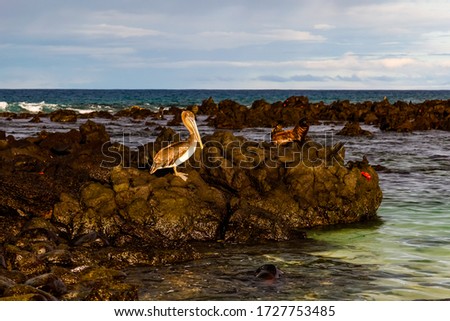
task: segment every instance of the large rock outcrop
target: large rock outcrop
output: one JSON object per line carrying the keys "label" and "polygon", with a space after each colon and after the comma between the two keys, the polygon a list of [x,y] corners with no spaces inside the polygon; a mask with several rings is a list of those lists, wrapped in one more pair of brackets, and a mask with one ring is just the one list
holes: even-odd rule
{"label": "large rock outcrop", "polygon": [[153,176],[148,173],[152,153],[147,152],[161,147],[160,139],[145,146],[147,153],[130,151],[126,146],[111,143],[104,127],[89,121],[79,129],[64,133],[42,133],[37,137],[17,140],[0,132],[0,178],[0,228],[7,232],[0,235],[0,259],[1,295],[17,299],[45,299],[64,298],[69,299],[136,298],[136,289],[122,282],[120,267],[132,265],[154,265],[191,260],[200,256],[189,241],[257,242],[267,240],[286,240],[303,236],[309,227],[365,221],[376,218],[376,212],[382,198],[377,172],[365,161],[345,163],[343,145],[321,146],[313,141],[277,147],[265,142],[252,142],[224,130],[203,138],[205,149],[199,151],[179,170],[189,174],[186,182],[173,175],[172,170],[159,170]]}
{"label": "large rock outcrop", "polygon": [[419,103],[409,103],[398,101],[392,104],[386,99],[376,102],[369,101],[353,103],[347,100],[337,101],[327,104],[323,102],[315,103],[309,102],[308,98],[303,96],[291,96],[283,102],[275,102],[271,104],[263,100],[254,101],[250,109],[231,100],[225,100],[216,105],[212,99],[205,100],[199,109],[200,113],[209,115],[209,125],[220,128],[267,127],[271,127],[278,123],[284,126],[294,126],[300,119],[305,118],[311,123],[315,123],[321,120],[361,122],[379,127],[381,130],[402,132],[406,131],[435,129],[442,130],[450,130],[450,100],[430,100]]}

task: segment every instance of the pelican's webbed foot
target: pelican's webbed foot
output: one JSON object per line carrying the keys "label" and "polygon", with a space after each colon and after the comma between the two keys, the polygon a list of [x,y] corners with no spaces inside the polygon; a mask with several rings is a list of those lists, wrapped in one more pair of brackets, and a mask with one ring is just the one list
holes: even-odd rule
{"label": "pelican's webbed foot", "polygon": [[175,175],[179,177],[184,181],[187,181],[188,175],[189,174],[182,173],[177,171],[175,166],[174,168],[174,175]]}
{"label": "pelican's webbed foot", "polygon": [[180,173],[176,173],[178,174],[174,174],[179,177],[184,181],[187,181],[188,175],[189,174]]}

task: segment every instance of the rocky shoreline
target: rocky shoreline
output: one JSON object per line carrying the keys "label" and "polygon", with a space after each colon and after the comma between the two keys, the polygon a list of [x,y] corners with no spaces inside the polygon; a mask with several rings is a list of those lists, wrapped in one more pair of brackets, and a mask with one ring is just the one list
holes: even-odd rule
{"label": "rocky shoreline", "polygon": [[353,103],[347,100],[338,101],[328,104],[322,102],[316,103],[310,103],[307,97],[301,96],[293,96],[284,101],[270,104],[262,100],[255,101],[250,109],[230,100],[225,100],[217,104],[211,99],[205,100],[199,108],[199,112],[213,116],[208,124],[217,128],[271,127],[278,123],[287,126],[296,125],[303,117],[313,124],[320,120],[358,122],[376,126],[385,131],[409,132],[417,130],[428,130],[433,129],[450,131],[450,100],[434,100],[416,104],[399,101],[392,104],[386,99],[379,102],[368,101],[361,103]]}
{"label": "rocky shoreline", "polygon": [[[156,266],[198,259],[204,254],[195,247],[196,242],[257,243],[304,238],[306,230],[311,227],[344,224],[376,219],[376,212],[382,199],[377,173],[365,158],[357,162],[345,162],[345,147],[339,143],[332,146],[323,146],[311,140],[279,146],[264,142],[249,141],[228,131],[218,131],[202,138],[205,148],[197,151],[181,170],[189,175],[186,182],[173,175],[171,170],[161,170],[152,175],[148,172],[154,153],[166,142],[177,138],[172,129],[164,128],[156,140],[143,146],[137,151],[111,141],[103,125],[88,120],[77,129],[62,133],[41,132],[38,136],[17,140],[0,131],[0,230],[0,300],[138,300],[137,286],[125,283],[123,269],[130,266]],[[249,126],[262,126],[274,121],[267,112],[266,123],[255,123],[264,104],[244,110],[229,102],[218,104],[218,111],[208,99],[194,111],[215,115],[209,121],[218,128],[235,128],[239,124]],[[156,116],[149,111],[135,107],[125,111],[121,117],[140,119]],[[73,113],[61,110],[58,117],[51,115],[54,121],[73,121]],[[288,117],[288,111],[301,109],[299,99],[297,105],[281,107],[281,117]],[[292,114],[282,125],[288,125],[296,119]],[[227,116],[228,124],[220,120],[221,115]],[[242,117],[254,113],[256,119]]]}
{"label": "rocky shoreline", "polygon": [[[209,115],[208,125],[218,129],[239,129],[253,127],[272,127],[278,124],[285,126],[295,126],[302,117],[312,124],[316,124],[320,121],[330,121],[357,122],[375,126],[384,131],[408,132],[432,129],[450,131],[450,100],[428,100],[418,103],[399,101],[392,103],[387,99],[380,101],[352,102],[348,100],[336,101],[329,104],[322,102],[314,103],[304,96],[293,96],[283,101],[269,103],[263,100],[255,100],[250,108],[228,99],[216,103],[212,98],[205,99],[200,106],[188,106],[200,115]],[[51,121],[73,123],[80,119],[89,119],[93,118],[114,119],[126,117],[136,120],[143,120],[149,117],[158,118],[166,114],[176,115],[171,125],[180,123],[181,109],[172,106],[169,110],[156,112],[137,106],[131,106],[113,114],[106,111],[99,111],[82,114],[72,110],[58,110],[48,114],[41,112],[37,114],[23,113],[1,112],[0,117],[8,119],[30,119],[30,122],[40,123],[40,118],[49,117]]]}

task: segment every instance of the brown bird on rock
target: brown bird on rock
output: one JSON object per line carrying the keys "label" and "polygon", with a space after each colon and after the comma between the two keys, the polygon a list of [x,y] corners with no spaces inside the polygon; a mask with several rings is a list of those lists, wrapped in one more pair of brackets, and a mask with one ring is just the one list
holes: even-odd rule
{"label": "brown bird on rock", "polygon": [[283,130],[282,126],[279,124],[274,127],[271,133],[271,140],[277,145],[284,145],[288,143],[293,141],[300,142],[304,141],[308,132],[309,128],[308,123],[307,125],[304,117],[299,122],[293,129],[287,130]]}
{"label": "brown bird on rock", "polygon": [[185,141],[173,143],[168,146],[161,149],[154,157],[152,166],[150,170],[150,174],[153,174],[156,170],[164,168],[174,168],[174,174],[185,181],[187,180],[187,174],[181,173],[177,171],[176,167],[188,160],[194,153],[199,142],[200,148],[203,149],[203,145],[196,123],[194,114],[190,111],[183,111],[181,115],[183,123],[188,130],[190,134],[189,138]]}

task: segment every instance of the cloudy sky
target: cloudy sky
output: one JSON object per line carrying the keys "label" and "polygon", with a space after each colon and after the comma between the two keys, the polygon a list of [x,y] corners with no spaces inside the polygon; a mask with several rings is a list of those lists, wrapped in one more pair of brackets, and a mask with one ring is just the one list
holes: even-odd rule
{"label": "cloudy sky", "polygon": [[0,0],[0,88],[209,88],[346,89],[450,89],[450,0],[335,0],[225,0],[85,0],[72,1],[50,0]]}

